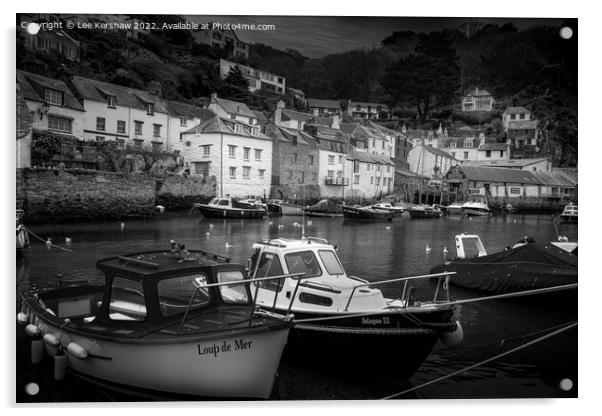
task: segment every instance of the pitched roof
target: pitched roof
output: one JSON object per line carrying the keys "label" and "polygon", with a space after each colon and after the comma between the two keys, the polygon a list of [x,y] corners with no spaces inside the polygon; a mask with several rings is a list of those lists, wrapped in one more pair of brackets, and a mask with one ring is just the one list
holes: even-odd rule
{"label": "pitched roof", "polygon": [[71,82],[81,97],[89,100],[101,102],[106,102],[107,96],[111,95],[116,97],[116,105],[146,110],[146,103],[152,103],[156,112],[165,113],[169,112],[165,101],[156,95],[140,90],[121,86],[78,76],[73,76]]}
{"label": "pitched roof", "polygon": [[298,120],[307,121],[312,120],[313,116],[312,114],[304,113],[292,110],[286,109],[282,109],[282,113],[281,114],[287,118],[282,120],[284,121],[291,120]]}
{"label": "pitched roof", "polygon": [[366,152],[358,151],[352,148],[348,151],[347,159],[353,160],[357,160],[361,162],[380,164],[395,165],[391,158],[387,156],[370,153]]}
{"label": "pitched roof", "polygon": [[537,171],[532,173],[537,179],[541,184],[552,186],[572,187],[576,185],[577,183],[569,178],[557,172],[541,172]]}
{"label": "pitched roof", "polygon": [[329,100],[319,99],[309,98],[308,101],[308,107],[331,108],[340,110],[340,104],[338,101],[334,100]]}
{"label": "pitched roof", "polygon": [[533,174],[533,172],[520,169],[504,168],[484,166],[478,166],[470,164],[463,164],[458,167],[468,180],[474,180],[490,182],[495,182],[533,184],[539,183]]}
{"label": "pitched roof", "polygon": [[491,96],[491,95],[487,90],[475,88],[475,89],[470,91],[465,95],[468,96]]}
{"label": "pitched roof", "polygon": [[523,168],[530,165],[542,162],[547,160],[547,158],[527,158],[523,159],[518,159],[496,160],[489,160],[473,161],[469,162],[470,164],[481,165],[494,165],[498,167],[502,167]]}
{"label": "pitched roof", "polygon": [[257,118],[257,115],[249,109],[245,103],[225,99],[217,97],[219,98],[215,98],[217,104],[221,106],[227,113],[241,115],[247,117],[253,118]]}
{"label": "pitched roof", "polygon": [[[252,135],[250,129],[252,128],[248,124],[240,122],[236,120],[222,118],[217,115],[184,132],[183,134],[196,134],[217,133],[221,133],[246,137],[271,140],[271,138],[260,132],[258,135]],[[242,132],[236,132],[235,125],[242,125]]]}
{"label": "pitched roof", "polygon": [[510,120],[508,123],[508,129],[511,130],[520,129],[518,130],[525,129],[536,129],[537,127],[537,120]]}
{"label": "pitched roof", "polygon": [[286,89],[294,93],[298,94],[305,95],[303,91],[299,89],[288,87],[286,87]]}
{"label": "pitched roof", "polygon": [[354,101],[350,101],[349,106],[350,108],[358,105],[362,107],[372,107],[376,108],[381,107],[381,109],[386,111],[390,108],[385,104],[380,103],[360,102]]}
{"label": "pitched roof", "polygon": [[507,150],[508,148],[508,144],[504,143],[486,143],[480,146],[479,146],[478,150],[483,151],[500,151]]}
{"label": "pitched roof", "polygon": [[429,152],[435,155],[454,160],[456,160],[452,155],[448,153],[437,148],[435,148],[431,146],[423,146],[424,149]]}
{"label": "pitched roof", "polygon": [[505,114],[513,114],[530,113],[530,111],[524,107],[520,106],[516,106],[518,107],[509,107],[502,113]]}
{"label": "pitched roof", "polygon": [[63,93],[63,106],[69,108],[81,111],[84,111],[84,109],[75,96],[73,92],[64,81],[58,79],[54,79],[23,71],[17,70],[16,74],[19,82],[23,98],[27,100],[41,102],[46,102],[44,89],[46,88],[55,90]]}
{"label": "pitched roof", "polygon": [[199,107],[195,105],[181,102],[166,100],[167,108],[171,116],[175,116],[189,118],[193,118],[198,117],[202,120],[210,118],[216,115],[212,111],[204,108]]}

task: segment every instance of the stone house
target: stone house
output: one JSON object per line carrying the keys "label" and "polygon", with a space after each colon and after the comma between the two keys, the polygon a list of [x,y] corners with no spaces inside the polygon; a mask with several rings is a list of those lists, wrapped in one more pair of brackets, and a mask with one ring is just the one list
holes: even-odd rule
{"label": "stone house", "polygon": [[222,196],[244,197],[251,195],[269,196],[272,173],[272,139],[261,132],[258,127],[234,119],[224,118],[217,115],[181,134],[184,144],[182,154],[185,166],[189,166],[191,175],[207,178],[214,177],[216,182],[216,196]]}
{"label": "stone house", "polygon": [[327,100],[321,99],[307,98],[307,105],[308,109],[315,117],[323,117],[327,116],[336,115],[341,116],[342,112],[341,110],[340,103],[336,100]]}
{"label": "stone house", "polygon": [[537,132],[538,121],[533,119],[530,111],[523,107],[509,107],[502,113],[502,121],[505,133],[506,131],[507,142],[510,146],[512,154],[511,157],[525,157],[524,153],[532,153],[536,150],[538,133]]}
{"label": "stone house", "polygon": [[475,89],[470,91],[462,98],[461,103],[461,111],[465,112],[480,111],[493,111],[493,106],[495,101],[492,95],[487,91],[476,87]]}
{"label": "stone house", "polygon": [[361,102],[353,101],[349,100],[347,107],[347,114],[354,119],[365,119],[369,120],[388,119],[390,118],[390,112],[389,108],[386,104],[378,103]]}
{"label": "stone house", "polygon": [[390,157],[355,149],[351,146],[346,158],[345,176],[350,178],[348,187],[346,191],[346,197],[354,199],[368,199],[377,198],[390,193],[394,191],[395,165]]}
{"label": "stone house", "polygon": [[408,155],[408,162],[411,171],[421,176],[425,176],[431,179],[439,179],[444,176],[449,169],[458,163],[458,160],[453,157],[452,155],[432,146],[422,144],[418,144],[411,149]]}
{"label": "stone house", "polygon": [[258,90],[264,90],[284,95],[286,90],[286,78],[267,71],[257,69],[250,66],[229,61],[224,59],[220,59],[220,79],[226,79],[232,68],[238,66],[246,80],[248,81],[248,87],[250,92],[254,92]]}

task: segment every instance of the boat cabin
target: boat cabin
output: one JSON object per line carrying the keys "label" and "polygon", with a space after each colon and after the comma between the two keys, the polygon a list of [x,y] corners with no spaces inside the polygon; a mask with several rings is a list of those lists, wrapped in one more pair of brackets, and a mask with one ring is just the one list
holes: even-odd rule
{"label": "boat cabin", "polygon": [[259,286],[257,292],[257,305],[273,307],[278,310],[286,309],[293,298],[291,306],[295,312],[304,311],[364,311],[387,307],[387,303],[380,290],[367,287],[369,282],[358,277],[347,275],[336,253],[335,248],[324,239],[308,237],[301,240],[277,239],[262,241],[253,245],[255,251],[252,257],[250,267],[250,278],[259,278],[301,273],[303,274],[303,281],[291,278],[255,283]]}
{"label": "boat cabin", "polygon": [[[143,327],[152,328],[182,321],[185,313],[193,318],[201,310],[222,315],[232,312],[232,307],[237,307],[239,313],[236,319],[241,320],[240,314],[244,312],[248,321],[253,304],[248,283],[244,283],[245,267],[240,264],[231,263],[229,258],[197,250],[186,251],[176,248],[169,251],[151,251],[99,260],[96,265],[105,275],[105,286],[75,286],[56,289],[40,295],[48,309],[60,319],[68,318],[75,323],[92,323],[96,326]],[[203,287],[210,284],[241,281],[240,285],[231,285]],[[231,320],[225,317],[224,322]]]}
{"label": "boat cabin", "polygon": [[486,256],[487,252],[485,248],[478,235],[461,234],[455,236],[455,242],[456,246],[457,258],[461,259],[479,257]]}

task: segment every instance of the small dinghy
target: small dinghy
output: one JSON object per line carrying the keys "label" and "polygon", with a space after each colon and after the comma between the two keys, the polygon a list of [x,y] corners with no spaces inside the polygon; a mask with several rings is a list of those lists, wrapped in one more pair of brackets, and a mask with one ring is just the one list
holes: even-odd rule
{"label": "small dinghy", "polygon": [[172,250],[144,252],[99,260],[96,265],[105,275],[105,285],[83,285],[28,292],[22,295],[22,307],[17,319],[33,339],[32,343],[42,341],[46,352],[73,374],[106,387],[113,387],[149,397],[169,395],[211,398],[269,398],[292,321],[286,317],[256,309],[249,287],[252,282],[244,280],[245,266],[229,262],[228,258],[201,251],[189,251],[172,241]]}
{"label": "small dinghy", "polygon": [[207,204],[195,203],[192,209],[197,208],[200,210],[203,216],[213,218],[249,218],[260,219],[267,215],[267,213],[265,209],[254,204],[236,200],[236,199],[228,197],[222,198],[214,198]]}

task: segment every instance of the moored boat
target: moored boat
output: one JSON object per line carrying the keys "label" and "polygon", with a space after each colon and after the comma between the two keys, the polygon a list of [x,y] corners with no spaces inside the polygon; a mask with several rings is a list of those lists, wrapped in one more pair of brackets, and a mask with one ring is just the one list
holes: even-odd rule
{"label": "moored boat", "polygon": [[500,252],[488,254],[478,235],[459,234],[455,236],[457,257],[431,269],[430,273],[455,272],[451,279],[452,284],[493,294],[509,293],[577,283],[577,269],[578,261],[577,256],[552,242],[541,244],[527,237]]}
{"label": "moored boat", "polygon": [[344,219],[363,220],[378,220],[391,221],[396,214],[392,211],[385,209],[374,208],[370,206],[363,206],[365,207],[344,205],[342,207]]}
{"label": "moored boat", "polygon": [[201,251],[187,251],[174,243],[171,250],[145,252],[99,260],[96,265],[105,275],[104,285],[82,285],[27,292],[22,295],[22,308],[16,319],[33,339],[32,344],[37,341],[59,363],[75,375],[99,384],[144,394],[168,394],[212,398],[266,398],[270,395],[281,356],[292,322],[289,318],[256,309],[250,291],[249,282],[244,280],[245,266],[229,262],[228,258]]}
{"label": "moored boat", "polygon": [[[304,281],[289,278],[281,282],[254,283],[257,304],[278,313],[286,312],[288,307],[295,317],[295,327],[291,332],[286,354],[296,360],[309,361],[309,365],[318,363],[328,370],[332,366],[351,366],[356,370],[364,364],[374,371],[394,371],[401,376],[408,377],[414,373],[428,355],[438,339],[451,343],[461,340],[461,327],[455,316],[455,307],[447,303],[449,296],[448,286],[443,284],[444,290],[434,289],[435,295],[428,293],[424,299],[419,300],[412,283],[421,278],[440,277],[440,284],[446,280],[446,275],[411,277],[371,282],[346,273],[333,246],[323,239],[309,237],[301,240],[275,239],[262,241],[253,245],[255,251],[252,257],[249,278],[255,278],[294,273],[303,274]],[[400,298],[386,298],[377,286],[394,282],[404,282],[403,291]],[[368,351],[373,352],[368,360],[357,360]],[[445,299],[437,299],[439,293]]]}
{"label": "moored boat", "polygon": [[272,199],[267,202],[266,207],[269,216],[275,216],[301,215],[303,215],[303,208],[302,206],[286,203],[284,201],[276,199]]}
{"label": "moored boat", "polygon": [[467,216],[488,216],[492,215],[491,209],[489,208],[486,197],[482,195],[474,194],[469,196],[469,199],[462,206],[462,213]]}
{"label": "moored boat", "polygon": [[407,209],[412,219],[433,218],[440,218],[443,214],[442,210],[436,207],[425,205],[418,205]]}
{"label": "moored boat", "polygon": [[305,214],[311,217],[343,217],[342,207],[329,199],[324,199],[311,206],[304,208]]}
{"label": "moored boat", "polygon": [[454,202],[446,206],[441,207],[442,210],[445,214],[450,215],[462,215],[463,213],[463,203],[459,202]]}
{"label": "moored boat", "polygon": [[198,208],[205,217],[220,218],[254,218],[258,219],[262,218],[267,214],[266,210],[255,205],[242,202],[230,197],[225,197],[221,198],[214,198],[207,204],[194,203],[193,208]]}
{"label": "moored boat", "polygon": [[372,205],[371,207],[375,209],[382,209],[387,210],[394,213],[394,214],[398,216],[402,215],[405,210],[406,210],[404,207],[400,206],[394,205],[390,203],[380,202],[382,203],[377,203]]}
{"label": "moored boat", "polygon": [[578,205],[572,204],[573,203],[570,204],[565,206],[562,213],[559,215],[560,222],[565,223],[578,223]]}

